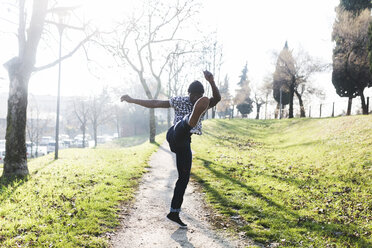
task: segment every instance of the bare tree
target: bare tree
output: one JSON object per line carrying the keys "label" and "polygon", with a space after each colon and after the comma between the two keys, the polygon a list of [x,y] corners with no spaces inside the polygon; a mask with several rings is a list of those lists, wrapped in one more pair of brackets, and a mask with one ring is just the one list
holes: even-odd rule
{"label": "bare tree", "polygon": [[273,74],[269,73],[271,74],[266,75],[263,80],[263,84],[261,87],[262,94],[264,95],[265,109],[265,119],[267,119],[267,108],[269,101],[269,95],[272,93],[273,89]]}
{"label": "bare tree", "polygon": [[[2,177],[6,178],[17,177],[22,177],[29,174],[27,165],[26,146],[25,142],[26,132],[26,117],[28,98],[28,83],[33,72],[49,68],[57,64],[61,60],[59,59],[49,64],[39,67],[35,67],[36,58],[38,46],[43,33],[45,23],[48,12],[53,14],[53,9],[48,9],[48,0],[34,0],[32,3],[32,15],[27,15],[26,0],[18,0],[18,9],[18,56],[11,59],[4,65],[8,72],[10,82],[9,89],[6,140],[6,157],[4,163],[4,168]],[[84,39],[68,54],[60,58],[63,59],[69,57],[81,47],[84,43],[90,39],[91,35],[89,35]],[[26,16],[31,16],[29,21]]]}
{"label": "bare tree", "polygon": [[33,155],[34,143],[35,145],[35,156],[38,157],[39,148],[39,144],[40,140],[43,135],[50,120],[47,118],[41,118],[39,108],[37,103],[36,101],[34,102],[28,106],[27,123],[26,127],[27,133],[28,138],[31,143],[31,154],[29,155],[33,156]]}
{"label": "bare tree", "polygon": [[260,117],[260,112],[262,105],[266,103],[264,99],[265,99],[265,93],[262,88],[264,87],[262,86],[257,88],[258,87],[253,88],[253,96],[252,100],[256,107],[256,119],[259,119]]}
{"label": "bare tree", "polygon": [[73,105],[74,113],[80,124],[80,129],[82,132],[83,133],[82,148],[85,148],[86,139],[86,135],[88,118],[90,114],[90,106],[88,100],[83,98],[75,98],[73,101]]}
{"label": "bare tree", "polygon": [[111,105],[111,101],[110,97],[106,88],[104,88],[101,93],[97,96],[93,96],[90,101],[89,106],[89,118],[92,125],[93,131],[93,135],[95,144],[95,148],[97,145],[98,127],[112,119],[114,114],[114,111]]}
{"label": "bare tree", "polygon": [[[219,43],[217,39],[217,32],[215,31],[203,37],[200,45],[201,49],[199,59],[199,65],[203,68],[207,70],[212,72],[215,77],[216,82],[219,89],[222,85],[222,81],[220,79],[221,74],[221,70],[223,63],[223,49],[222,44]],[[212,108],[212,118],[215,118],[216,106]],[[210,94],[208,84],[206,88],[207,89],[206,93],[207,97]],[[206,118],[208,118],[208,111],[206,114]]]}
{"label": "bare tree", "polygon": [[300,106],[301,117],[305,117],[305,110],[303,104],[302,95],[305,91],[308,85],[311,81],[311,78],[315,73],[322,72],[328,68],[328,65],[324,64],[320,60],[313,58],[307,53],[303,49],[298,49],[297,53],[293,54],[293,51],[289,50],[286,42],[284,49],[278,56],[277,65],[274,77],[277,81],[281,81],[286,87],[284,88],[288,89],[289,95],[289,118],[293,118],[293,97],[295,93],[298,98]]}
{"label": "bare tree", "polygon": [[[171,57],[175,52],[175,47],[183,40],[177,37],[178,32],[187,21],[192,16],[194,3],[191,1],[177,1],[175,5],[166,6],[160,1],[150,1],[145,8],[145,10],[137,16],[133,16],[130,20],[121,22],[115,29],[114,37],[110,37],[111,43],[102,41],[100,43],[121,61],[129,64],[130,68],[135,71],[148,99],[158,99],[161,90],[163,73]],[[154,109],[149,109],[150,119],[150,142],[155,142],[156,127],[155,122],[155,114]],[[148,74],[157,83],[152,90],[146,77]]]}

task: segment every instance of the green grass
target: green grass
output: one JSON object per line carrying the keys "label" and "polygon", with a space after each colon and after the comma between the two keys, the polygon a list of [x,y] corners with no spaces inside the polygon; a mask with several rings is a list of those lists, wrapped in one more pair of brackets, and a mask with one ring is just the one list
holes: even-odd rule
{"label": "green grass", "polygon": [[[26,180],[16,182],[10,185],[0,185],[0,247],[105,247],[109,245],[107,233],[112,232],[119,223],[118,216],[120,210],[119,205],[131,200],[138,184],[138,179],[146,170],[146,165],[150,155],[157,149],[158,145],[146,143],[139,146],[129,148],[113,149],[69,149],[60,151],[60,160],[53,161],[53,154],[33,160],[29,162],[30,177]],[[164,134],[156,140],[164,141]]]}
{"label": "green grass", "polygon": [[133,136],[116,139],[111,142],[110,142],[100,145],[99,146],[103,148],[110,148],[129,147],[139,145],[144,143],[149,140],[149,135],[140,135],[136,136]]}
{"label": "green grass", "polygon": [[194,151],[193,177],[201,182],[209,203],[228,220],[241,219],[241,223],[230,229],[239,232],[244,232],[248,238],[265,245],[279,243],[281,247],[372,247],[372,116],[352,116],[346,117],[321,119],[261,120],[220,120],[206,121],[204,125],[204,135],[193,138],[192,146]]}

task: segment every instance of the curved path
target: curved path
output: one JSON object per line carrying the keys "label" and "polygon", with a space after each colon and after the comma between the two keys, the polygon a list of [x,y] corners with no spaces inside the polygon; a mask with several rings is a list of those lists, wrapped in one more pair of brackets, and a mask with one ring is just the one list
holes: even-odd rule
{"label": "curved path", "polygon": [[145,174],[136,196],[135,202],[127,212],[125,217],[122,220],[121,227],[116,233],[112,239],[112,246],[122,248],[126,247],[131,248],[173,248],[177,247],[198,248],[209,247],[207,248],[228,247],[244,247],[241,240],[233,239],[226,234],[220,231],[216,231],[208,222],[208,217],[210,213],[205,209],[203,201],[202,194],[197,191],[194,182],[190,180],[184,199],[181,216],[181,219],[188,224],[188,229],[181,229],[175,224],[169,221],[165,217],[169,210],[173,190],[177,177],[174,154],[170,152],[166,141],[151,158],[149,172]]}

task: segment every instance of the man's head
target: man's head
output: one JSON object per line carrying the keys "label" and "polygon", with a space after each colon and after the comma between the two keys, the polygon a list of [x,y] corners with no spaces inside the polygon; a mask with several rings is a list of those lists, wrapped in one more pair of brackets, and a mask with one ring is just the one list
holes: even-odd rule
{"label": "man's head", "polygon": [[191,83],[188,89],[189,96],[190,100],[193,104],[200,98],[203,96],[204,92],[204,88],[202,84],[198,81],[195,81]]}

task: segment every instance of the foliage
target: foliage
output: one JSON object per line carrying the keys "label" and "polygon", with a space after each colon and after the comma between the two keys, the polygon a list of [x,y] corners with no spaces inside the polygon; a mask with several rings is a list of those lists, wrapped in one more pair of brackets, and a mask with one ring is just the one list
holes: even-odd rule
{"label": "foliage", "polygon": [[238,112],[239,111],[242,115],[244,117],[245,117],[253,111],[253,102],[250,98],[246,98],[243,102],[237,105]]}
{"label": "foliage", "polygon": [[221,101],[218,103],[217,107],[217,111],[220,117],[224,118],[224,117],[232,115],[231,114],[232,108],[231,110],[232,104],[232,97],[229,90],[229,79],[227,75],[226,74],[223,85],[219,88],[220,93],[221,97]]}
{"label": "foliage", "polygon": [[238,111],[241,113],[243,117],[245,117],[250,113],[252,112],[253,108],[253,102],[250,97],[251,90],[249,85],[250,81],[246,80],[242,82],[241,85],[240,89],[238,90],[234,99],[234,102],[237,106]]}
{"label": "foliage", "polygon": [[240,76],[240,80],[238,84],[240,86],[242,86],[243,83],[248,80],[247,72],[248,73],[247,63],[246,63],[242,71],[242,75]]}
{"label": "foliage", "polygon": [[372,228],[371,224],[372,212],[372,149],[372,116],[352,116],[326,119],[313,119],[261,120],[221,120],[207,121],[204,125],[204,135],[194,138],[192,145],[195,152],[193,168],[193,178],[201,182],[209,204],[223,215],[223,221],[219,221],[215,225],[229,226],[233,230],[268,247],[372,247]]}
{"label": "foliage", "polygon": [[[31,177],[27,180],[15,182],[7,185],[2,181],[0,185],[0,247],[108,247],[108,233],[113,231],[118,224],[119,204],[126,203],[133,198],[133,194],[138,184],[138,179],[145,172],[145,168],[150,155],[158,147],[153,144],[146,143],[138,147],[115,149],[69,149],[60,151],[60,160],[54,161],[51,155],[32,160],[29,164]],[[164,134],[159,140],[164,141]]]}
{"label": "foliage", "polygon": [[[278,56],[277,62],[275,71],[273,75],[273,98],[280,104],[280,100],[282,105],[286,105],[290,103],[290,87],[289,87],[292,83],[291,71],[294,72],[294,62],[291,50],[289,52],[287,41],[284,47]],[[281,92],[281,99],[280,98],[280,90]],[[292,96],[293,98],[293,91]]]}
{"label": "foliage", "polygon": [[371,9],[372,5],[371,0],[341,0],[340,2],[340,6],[346,10],[352,12],[356,14],[358,14],[362,11],[366,9]]}
{"label": "foliage", "polygon": [[369,68],[368,52],[367,48],[368,40],[368,29],[371,18],[369,9],[362,11],[359,15],[355,15],[351,12],[346,11],[341,8],[337,8],[337,17],[333,27],[332,39],[336,42],[336,45],[333,52],[333,65],[332,82],[339,96],[344,97],[354,98],[357,96],[361,96],[362,106],[363,112],[366,109],[364,96],[363,92],[366,87],[372,87],[372,75]]}
{"label": "foliage", "polygon": [[279,103],[280,101],[280,89],[282,89],[282,104],[284,105],[289,104],[289,118],[293,118],[293,109],[294,93],[297,96],[300,104],[301,113],[301,117],[305,117],[303,102],[302,98],[305,93],[312,94],[318,90],[311,86],[311,79],[314,74],[326,70],[327,66],[321,61],[312,57],[302,49],[297,49],[296,53],[288,49],[287,41],[284,47],[278,56],[276,67],[273,77],[274,81],[273,84],[273,91],[275,100]]}
{"label": "foliage", "polygon": [[370,22],[368,29],[368,57],[369,61],[370,73],[372,73],[372,22]]}

